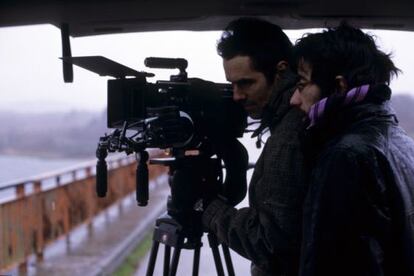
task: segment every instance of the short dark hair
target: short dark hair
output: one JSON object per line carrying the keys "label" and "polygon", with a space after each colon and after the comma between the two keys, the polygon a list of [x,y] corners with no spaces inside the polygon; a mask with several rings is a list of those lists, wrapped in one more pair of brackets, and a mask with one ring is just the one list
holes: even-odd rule
{"label": "short dark hair", "polygon": [[262,19],[243,17],[230,22],[223,32],[221,37],[218,42],[217,47],[217,51],[220,56],[225,59],[230,59],[238,55],[251,57],[254,69],[264,74],[269,83],[273,82],[276,72],[276,64],[280,61],[284,60],[291,65],[293,60],[293,46],[289,39],[280,27]]}
{"label": "short dark hair", "polygon": [[312,81],[321,87],[322,96],[326,96],[334,92],[335,88],[335,76],[341,75],[346,79],[347,83],[350,88],[366,84],[378,84],[380,83],[389,84],[392,77],[398,75],[400,70],[395,66],[389,55],[378,49],[373,36],[365,33],[359,29],[351,26],[347,22],[342,22],[338,27],[325,30],[321,33],[307,34],[303,37],[297,40],[294,50],[295,57],[297,62],[302,59],[311,65],[312,71]]}

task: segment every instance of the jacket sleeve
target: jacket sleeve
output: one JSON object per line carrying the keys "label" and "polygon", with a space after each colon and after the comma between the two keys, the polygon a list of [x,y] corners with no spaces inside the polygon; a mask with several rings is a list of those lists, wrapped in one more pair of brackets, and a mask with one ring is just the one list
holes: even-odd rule
{"label": "jacket sleeve", "polygon": [[270,137],[263,151],[263,165],[262,176],[256,186],[261,195],[255,195],[259,202],[245,208],[237,209],[220,199],[216,199],[208,206],[203,215],[203,226],[216,235],[220,241],[226,244],[232,249],[261,267],[268,267],[270,261],[272,266],[284,265],[291,262],[292,256],[299,253],[299,246],[303,198],[305,191],[304,184],[303,159],[297,139],[278,139],[272,141]]}
{"label": "jacket sleeve", "polygon": [[270,215],[248,207],[237,210],[220,199],[216,199],[208,207],[203,217],[204,225],[207,226],[208,230],[216,235],[219,240],[241,255],[252,261],[257,265],[267,267],[268,265],[267,260],[277,253],[280,253],[280,257],[286,256],[290,253],[291,245],[287,238],[287,234],[283,233],[277,224]]}

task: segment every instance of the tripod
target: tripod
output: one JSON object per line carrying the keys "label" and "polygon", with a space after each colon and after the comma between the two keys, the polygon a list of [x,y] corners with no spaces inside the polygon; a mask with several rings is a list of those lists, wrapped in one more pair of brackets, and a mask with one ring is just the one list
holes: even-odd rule
{"label": "tripod", "polygon": [[[203,230],[201,220],[201,213],[194,210],[193,194],[197,194],[195,198],[204,193],[216,195],[222,182],[221,163],[216,159],[206,158],[202,156],[186,156],[182,158],[172,159],[153,159],[150,163],[168,165],[170,168],[170,173],[169,184],[171,188],[171,196],[169,196],[167,203],[167,213],[156,220],[153,236],[153,242],[146,276],[152,276],[154,271],[160,242],[165,245],[165,250],[163,266],[163,276],[175,276],[177,271],[181,250],[186,249],[194,250],[193,265],[193,276],[197,276],[199,271],[200,255],[202,244],[201,240],[203,235]],[[212,234],[208,233],[207,238],[212,251],[216,269],[219,276],[225,276],[224,271],[219,250],[219,243],[216,237]],[[223,253],[227,268],[228,276],[234,276],[235,274],[228,246],[222,244]],[[174,248],[173,256],[171,261],[171,248]],[[188,190],[192,191],[188,195]]]}
{"label": "tripod", "polygon": [[[157,218],[153,236],[153,243],[147,270],[147,276],[152,276],[154,271],[159,245],[161,243],[165,245],[165,249],[163,267],[163,276],[172,276],[176,275],[181,251],[181,249],[190,249],[194,251],[192,276],[197,276],[199,271],[200,251],[202,244],[201,240],[202,236],[202,232],[195,237],[188,237],[183,228],[176,220],[166,214],[158,219]],[[213,254],[217,275],[224,276],[224,271],[219,250],[219,244],[216,237],[212,234],[208,232],[207,237]],[[223,253],[227,268],[228,276],[234,276],[235,274],[228,246],[222,244]],[[171,262],[171,247],[174,247],[173,257]]]}

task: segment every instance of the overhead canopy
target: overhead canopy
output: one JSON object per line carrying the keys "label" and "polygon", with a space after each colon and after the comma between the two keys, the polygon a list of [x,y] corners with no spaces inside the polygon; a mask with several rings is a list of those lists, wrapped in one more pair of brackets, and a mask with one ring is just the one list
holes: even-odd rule
{"label": "overhead canopy", "polygon": [[192,0],[139,0],[135,1],[127,0],[63,0],[57,1],[49,0],[37,1],[1,0],[0,5],[0,27],[50,23],[59,27],[63,22],[69,25],[70,35],[74,37],[113,33],[166,30],[220,30],[232,19],[242,16],[260,16],[277,24],[286,29],[292,29],[334,26],[342,19],[346,19],[353,24],[359,27],[377,29],[408,30],[414,31],[414,1],[406,0],[381,1],[373,0],[350,0],[344,1],[322,0],[206,0],[202,1]]}

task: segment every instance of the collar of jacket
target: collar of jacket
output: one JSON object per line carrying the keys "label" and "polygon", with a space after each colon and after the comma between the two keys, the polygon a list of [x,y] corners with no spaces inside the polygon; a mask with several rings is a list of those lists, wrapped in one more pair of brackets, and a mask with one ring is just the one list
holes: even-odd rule
{"label": "collar of jacket", "polygon": [[255,137],[262,133],[267,127],[271,128],[278,123],[289,110],[291,108],[290,103],[290,99],[293,94],[295,86],[298,80],[298,76],[293,72],[291,70],[287,70],[281,77],[274,86],[268,102],[263,111],[263,115],[261,121],[260,126],[253,132],[252,137]]}

